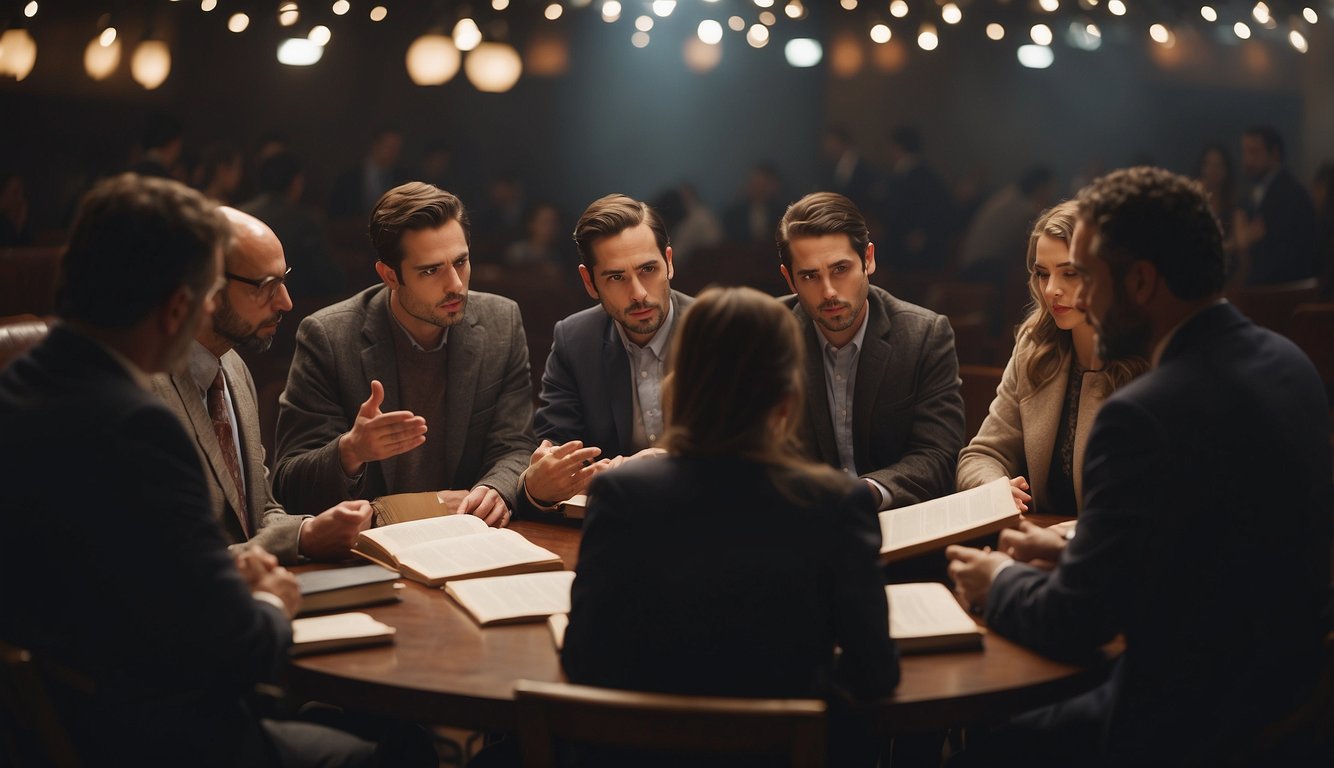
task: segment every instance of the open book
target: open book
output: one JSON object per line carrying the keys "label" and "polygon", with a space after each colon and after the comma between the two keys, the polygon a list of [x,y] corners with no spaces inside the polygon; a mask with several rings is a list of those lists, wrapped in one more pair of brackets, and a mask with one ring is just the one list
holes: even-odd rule
{"label": "open book", "polygon": [[889,631],[902,653],[966,650],[982,650],[983,631],[963,609],[945,584],[932,582],[887,585],[886,589],[889,606]]}
{"label": "open book", "polygon": [[393,643],[395,629],[376,620],[366,613],[353,612],[292,620],[292,631],[293,643],[290,650],[291,655],[322,652]]}
{"label": "open book", "polygon": [[446,594],[453,598],[482,626],[543,620],[554,614],[566,614],[570,609],[570,592],[575,573],[571,571],[520,574],[449,582],[445,588]]}
{"label": "open book", "polygon": [[434,587],[451,580],[563,569],[563,563],[555,553],[533,544],[514,530],[489,528],[480,518],[470,515],[450,515],[401,523],[362,531],[352,549],[355,554],[400,572],[403,576]]}
{"label": "open book", "polygon": [[1020,515],[1015,505],[1008,479],[999,478],[978,487],[914,505],[879,513],[882,535],[881,557],[886,562],[901,560],[1018,525]]}

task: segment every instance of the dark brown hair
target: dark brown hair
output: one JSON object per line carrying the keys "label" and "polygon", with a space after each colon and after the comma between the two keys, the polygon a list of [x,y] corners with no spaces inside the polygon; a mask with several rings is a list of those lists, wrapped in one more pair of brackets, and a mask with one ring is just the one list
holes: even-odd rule
{"label": "dark brown hair", "polygon": [[458,221],[463,230],[466,243],[470,244],[470,226],[466,210],[458,197],[433,185],[421,182],[408,182],[386,192],[378,201],[371,215],[369,226],[369,235],[378,259],[393,269],[402,278],[400,270],[403,254],[401,246],[402,236],[405,231],[439,228],[450,221]]}
{"label": "dark brown hair", "polygon": [[864,216],[853,202],[845,196],[831,192],[817,192],[805,196],[787,208],[777,228],[776,238],[781,265],[791,268],[790,241],[795,238],[806,237],[816,237],[833,234],[846,234],[852,249],[856,252],[865,268],[867,247],[870,242],[869,233]]}
{"label": "dark brown hair", "polygon": [[664,257],[670,242],[664,223],[658,213],[650,205],[621,194],[610,194],[592,202],[578,220],[573,235],[582,263],[591,269],[594,264],[593,244],[599,239],[615,235],[625,230],[647,223],[654,236],[659,251]]}

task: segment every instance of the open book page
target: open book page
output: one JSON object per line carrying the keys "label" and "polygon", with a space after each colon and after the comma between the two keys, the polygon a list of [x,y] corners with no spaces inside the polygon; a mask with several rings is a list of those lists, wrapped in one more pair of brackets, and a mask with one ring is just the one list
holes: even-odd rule
{"label": "open book page", "polygon": [[293,654],[307,653],[324,650],[330,650],[391,642],[396,629],[376,620],[368,614],[355,612],[292,620]]}
{"label": "open book page", "polygon": [[[474,515],[451,515],[401,523],[367,530],[359,534],[359,539],[367,540],[392,557],[396,557],[409,548],[432,541],[486,532],[489,528],[484,521]],[[374,554],[373,548],[370,553]]]}
{"label": "open book page", "polygon": [[566,631],[568,625],[568,613],[557,613],[548,617],[547,624],[557,650],[562,650]]}
{"label": "open book page", "polygon": [[905,652],[928,650],[964,649],[980,648],[982,631],[958,603],[948,587],[939,583],[922,583],[894,584],[886,586],[889,609],[890,634]]}
{"label": "open book page", "polygon": [[1014,504],[1008,478],[999,478],[981,486],[947,496],[910,506],[881,512],[882,545],[881,553],[891,560],[905,558],[1018,524],[1019,514]]}
{"label": "open book page", "polygon": [[482,625],[538,620],[557,613],[564,614],[570,610],[570,592],[575,573],[571,571],[553,571],[453,581],[446,586],[445,591],[458,602]]}
{"label": "open book page", "polygon": [[517,532],[507,529],[489,529],[483,524],[484,532],[475,535],[438,539],[415,545],[399,553],[398,560],[403,573],[435,587],[451,578],[462,578],[500,574],[517,566],[522,571],[555,570],[561,568],[561,561],[557,555],[530,542]]}

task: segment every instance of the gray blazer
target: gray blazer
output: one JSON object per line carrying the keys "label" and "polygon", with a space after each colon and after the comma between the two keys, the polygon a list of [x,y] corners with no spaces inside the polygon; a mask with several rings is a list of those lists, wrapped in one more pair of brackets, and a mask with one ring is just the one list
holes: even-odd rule
{"label": "gray blazer", "polygon": [[[870,286],[866,335],[859,355],[854,390],[853,436],[855,469],[861,477],[871,478],[889,490],[891,507],[903,507],[954,492],[956,459],[964,440],[964,413],[953,333],[946,317],[898,299],[876,286]],[[836,467],[840,465],[828,400],[819,332],[794,295],[785,299],[801,323],[806,344],[807,445],[817,459]]]}
{"label": "gray blazer", "polygon": [[[1066,394],[1070,357],[1065,355],[1056,374],[1036,388],[1030,384],[1026,371],[1035,349],[1033,342],[1026,339],[1019,342],[1006,368],[987,416],[978,432],[960,454],[957,472],[958,490],[973,488],[996,478],[1026,475],[1033,498],[1032,511],[1042,511],[1047,501],[1046,486]],[[1085,449],[1095,416],[1105,397],[1103,384],[1094,376],[1084,379],[1076,416],[1074,450],[1072,468],[1076,510],[1083,510],[1083,468]]]}
{"label": "gray blazer", "polygon": [[[286,565],[298,562],[298,530],[305,515],[288,515],[273,497],[261,439],[255,389],[252,378],[244,362],[235,351],[230,351],[221,358],[223,374],[230,392],[236,418],[247,493],[248,527],[252,534],[249,540],[260,545]],[[157,374],[152,377],[153,389],[194,438],[209,489],[211,509],[230,542],[235,544],[247,541],[241,517],[238,493],[230,478],[203,396],[187,372],[171,375]]]}
{"label": "gray blazer", "polygon": [[[398,368],[387,305],[388,289],[381,285],[366,289],[303,320],[297,330],[297,347],[279,405],[274,486],[277,497],[292,511],[312,514],[350,498],[371,499],[397,490],[398,457],[368,464],[358,480],[349,480],[342,471],[337,450],[338,438],[349,430],[374,378],[383,382],[385,395],[382,411],[399,410]],[[532,394],[526,341],[518,306],[508,298],[470,291],[463,320],[450,328],[447,347],[447,423],[444,427],[446,460],[437,477],[440,489],[465,489],[485,484],[498,491],[512,510],[519,477],[536,445],[532,430]]]}

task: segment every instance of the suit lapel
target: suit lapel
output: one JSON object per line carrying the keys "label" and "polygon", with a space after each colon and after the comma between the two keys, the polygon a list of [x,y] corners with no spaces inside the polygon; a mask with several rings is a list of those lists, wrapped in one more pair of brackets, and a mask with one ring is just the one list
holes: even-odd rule
{"label": "suit lapel", "polygon": [[869,466],[870,446],[870,430],[872,422],[872,411],[881,389],[881,385],[892,358],[893,347],[888,340],[891,328],[887,312],[880,299],[874,292],[869,292],[867,302],[867,328],[863,338],[863,348],[858,355],[858,364],[853,396],[853,430],[854,460],[858,466]]}
{"label": "suit lapel", "polygon": [[445,350],[446,380],[445,384],[446,414],[443,477],[447,487],[452,487],[462,455],[474,406],[481,366],[482,342],[485,337],[485,327],[469,305],[464,321],[450,328]]}
{"label": "suit lapel", "polygon": [[248,523],[240,518],[241,503],[239,492],[231,478],[208,411],[196,385],[187,374],[173,374],[170,379],[190,419],[196,439],[206,458],[209,471],[213,474],[214,483],[222,490],[227,507],[235,518],[242,532],[249,530]]}
{"label": "suit lapel", "polygon": [[[362,375],[359,385],[364,393],[359,396],[362,400],[369,396],[369,384],[372,378],[378,378],[384,389],[384,399],[381,412],[399,410],[399,385],[397,373],[397,362],[388,313],[387,299],[390,292],[385,287],[369,303],[362,331],[366,344],[361,351]],[[387,489],[397,487],[394,481],[397,461],[391,458],[378,462]]]}
{"label": "suit lapel", "polygon": [[[1069,378],[1069,357],[1064,357],[1054,380],[1037,390],[1021,404],[1021,413],[1033,414],[1034,418],[1023,421],[1024,456],[1032,458],[1026,469],[1031,488],[1045,491]],[[1050,503],[1050,499],[1036,499],[1039,505]],[[1020,371],[1020,375],[1026,377],[1027,371]]]}
{"label": "suit lapel", "polygon": [[630,453],[633,437],[633,400],[631,391],[629,362],[624,346],[616,329],[616,321],[608,314],[603,336],[601,359],[603,379],[607,384],[611,410],[621,453]]}
{"label": "suit lapel", "polygon": [[252,522],[248,530],[253,534],[257,532],[263,513],[267,493],[264,492],[267,479],[264,463],[263,444],[259,435],[258,412],[252,385],[240,357],[233,351],[222,357],[222,366],[232,399],[243,462],[243,470],[246,481],[247,505]]}

